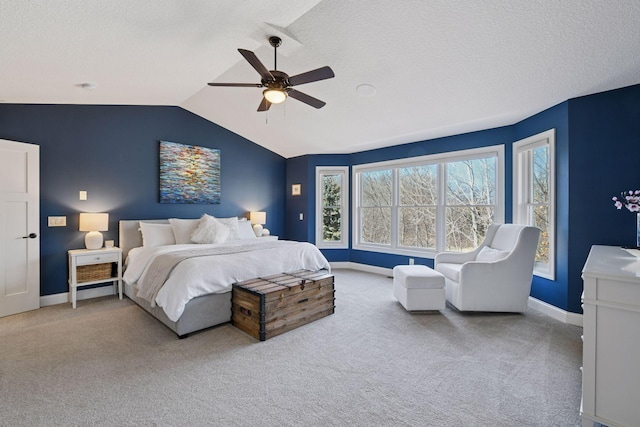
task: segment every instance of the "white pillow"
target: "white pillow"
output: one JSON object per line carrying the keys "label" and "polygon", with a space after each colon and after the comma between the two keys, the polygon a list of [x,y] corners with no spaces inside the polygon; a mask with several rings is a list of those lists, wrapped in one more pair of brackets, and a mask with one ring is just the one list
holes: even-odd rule
{"label": "white pillow", "polygon": [[238,225],[238,238],[241,239],[257,238],[253,230],[252,225],[249,221],[244,220],[239,220]]}
{"label": "white pillow", "polygon": [[205,213],[199,221],[198,225],[191,236],[191,240],[195,243],[207,244],[208,243],[221,243],[227,240],[230,234],[230,229],[215,218]]}
{"label": "white pillow", "polygon": [[176,243],[172,228],[170,224],[160,224],[140,222],[140,231],[142,232],[143,244],[144,247],[154,247],[166,245],[172,245]]}
{"label": "white pillow", "polygon": [[230,241],[233,240],[238,240],[239,238],[238,232],[239,224],[238,217],[220,218],[215,217],[218,221],[228,227],[230,231],[229,237],[226,239]]}
{"label": "white pillow", "polygon": [[478,253],[476,257],[476,261],[480,261],[489,262],[495,261],[506,258],[510,253],[507,251],[502,251],[486,246],[485,245]]}
{"label": "white pillow", "polygon": [[184,219],[170,218],[169,221],[172,228],[175,239],[176,244],[185,244],[192,243],[191,239],[191,235],[199,224],[200,219]]}

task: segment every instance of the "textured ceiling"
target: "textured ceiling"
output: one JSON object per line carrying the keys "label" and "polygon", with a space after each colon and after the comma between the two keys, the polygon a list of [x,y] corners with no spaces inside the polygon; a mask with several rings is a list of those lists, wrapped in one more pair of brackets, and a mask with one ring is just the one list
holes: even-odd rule
{"label": "textured ceiling", "polygon": [[[215,0],[1,0],[0,5],[0,101],[10,103],[177,105],[182,107],[286,157],[315,153],[346,153],[508,125],[570,98],[640,83],[640,0],[566,0],[419,1],[358,0]],[[278,69],[293,75],[327,65],[333,69],[337,77],[295,88],[328,103],[319,111],[291,98],[265,113],[255,112],[261,99],[261,89],[208,87],[207,81],[259,83],[258,73],[239,55],[237,48],[252,50],[270,70],[273,66],[273,50],[266,39],[271,35],[279,35],[284,43],[278,50]],[[375,96],[359,96],[355,87],[365,83],[377,88]],[[82,82],[96,85],[92,91],[81,88]]]}

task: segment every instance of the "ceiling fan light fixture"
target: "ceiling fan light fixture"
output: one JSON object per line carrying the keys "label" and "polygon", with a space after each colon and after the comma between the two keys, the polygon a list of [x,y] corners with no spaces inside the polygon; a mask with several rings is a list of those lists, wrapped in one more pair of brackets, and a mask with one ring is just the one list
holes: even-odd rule
{"label": "ceiling fan light fixture", "polygon": [[285,101],[287,97],[286,91],[279,89],[267,89],[263,91],[263,96],[272,104],[277,104],[281,103]]}

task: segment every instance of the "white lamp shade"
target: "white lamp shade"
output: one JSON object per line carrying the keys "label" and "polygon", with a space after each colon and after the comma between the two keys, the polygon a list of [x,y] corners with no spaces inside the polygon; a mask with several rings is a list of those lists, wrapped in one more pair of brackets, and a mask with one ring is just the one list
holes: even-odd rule
{"label": "white lamp shade", "polygon": [[266,212],[250,212],[250,222],[253,224],[260,224],[262,225],[266,224]]}
{"label": "white lamp shade", "polygon": [[80,213],[79,226],[79,231],[108,231],[108,213]]}

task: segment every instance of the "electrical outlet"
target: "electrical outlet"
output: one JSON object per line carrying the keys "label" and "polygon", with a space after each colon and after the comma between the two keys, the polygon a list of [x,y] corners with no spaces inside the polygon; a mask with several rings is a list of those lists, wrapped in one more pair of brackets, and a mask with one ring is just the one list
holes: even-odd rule
{"label": "electrical outlet", "polygon": [[51,227],[62,227],[66,226],[66,216],[49,216],[48,219],[48,226]]}
{"label": "electrical outlet", "polygon": [[299,216],[299,220],[302,221],[303,221],[304,218],[303,213],[300,213]]}
{"label": "electrical outlet", "polygon": [[409,258],[409,265],[414,265],[414,260],[413,258]]}

